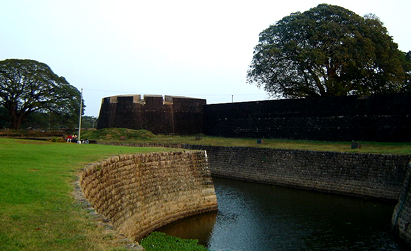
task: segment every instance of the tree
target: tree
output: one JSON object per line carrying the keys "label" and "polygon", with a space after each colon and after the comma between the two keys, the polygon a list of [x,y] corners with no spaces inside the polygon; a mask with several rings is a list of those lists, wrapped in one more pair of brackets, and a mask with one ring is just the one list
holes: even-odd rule
{"label": "tree", "polygon": [[262,32],[254,51],[253,58],[247,73],[247,83],[255,83],[258,87],[262,87],[271,95],[291,98],[327,96],[366,95],[374,93],[383,93],[404,91],[404,85],[405,75],[402,63],[403,56],[379,19],[374,15],[370,14],[362,17],[342,7],[325,4],[321,4],[303,13],[297,12],[285,17]]}
{"label": "tree", "polygon": [[97,124],[97,119],[98,121],[97,117],[91,116],[83,116],[82,119],[82,128],[96,128]]}
{"label": "tree", "polygon": [[49,112],[33,112],[25,119],[21,126],[22,128],[33,129],[47,129],[51,130],[55,129],[59,130],[64,129],[73,129],[78,126],[78,115],[74,116],[70,116],[69,114],[63,115],[58,114]]}
{"label": "tree", "polygon": [[51,113],[55,116],[58,116],[63,119],[69,120],[73,123],[77,121],[80,105],[81,93],[73,86],[68,83],[65,78],[55,74],[48,65],[32,60],[8,59],[0,62],[0,104],[7,112],[7,116],[3,116],[2,119],[10,122],[14,129],[19,129],[25,119],[31,114],[35,112]]}

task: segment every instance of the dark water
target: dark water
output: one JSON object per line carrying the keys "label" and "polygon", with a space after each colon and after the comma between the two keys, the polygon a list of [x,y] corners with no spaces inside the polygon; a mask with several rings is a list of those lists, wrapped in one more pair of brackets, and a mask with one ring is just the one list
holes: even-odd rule
{"label": "dark water", "polygon": [[218,178],[214,178],[215,187],[219,206],[219,212],[192,217],[166,227],[160,230],[169,234],[184,238],[199,239],[200,243],[215,251],[231,250],[235,251],[248,250],[345,250],[408,250],[404,244],[391,233],[390,220],[395,205],[378,201],[285,188]]}

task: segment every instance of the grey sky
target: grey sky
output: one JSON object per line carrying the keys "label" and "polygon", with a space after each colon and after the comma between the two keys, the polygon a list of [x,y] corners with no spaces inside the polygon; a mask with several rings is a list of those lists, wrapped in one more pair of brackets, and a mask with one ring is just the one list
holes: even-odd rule
{"label": "grey sky", "polygon": [[[230,102],[234,94],[234,101],[262,100],[268,98],[264,91],[245,83],[247,69],[260,32],[283,17],[297,11],[302,12],[318,5],[324,1],[300,0],[291,1],[257,0],[250,1],[218,0],[196,1],[191,0],[163,1],[117,0],[74,0],[70,1],[52,0],[0,0],[0,61],[8,58],[33,59],[48,64],[56,74],[63,76],[73,85],[79,89],[83,88],[86,107],[86,115],[98,116],[102,97],[124,94],[147,94],[180,95],[207,99],[207,103]],[[362,16],[368,13],[374,13],[383,21],[389,32],[402,51],[411,51],[411,38],[409,16],[411,1],[407,0],[377,1],[331,0],[326,3],[342,6]]]}

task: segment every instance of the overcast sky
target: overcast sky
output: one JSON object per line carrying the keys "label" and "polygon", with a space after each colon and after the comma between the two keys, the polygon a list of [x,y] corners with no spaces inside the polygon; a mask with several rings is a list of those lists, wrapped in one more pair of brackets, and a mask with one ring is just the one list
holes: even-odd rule
{"label": "overcast sky", "polygon": [[210,0],[204,1],[186,0],[162,0],[158,1],[122,0],[0,0],[0,60],[12,58],[37,60],[50,66],[57,75],[63,76],[78,89],[82,88],[86,107],[85,115],[98,116],[102,97],[117,95],[138,94],[179,95],[207,99],[207,104],[231,102],[233,96],[234,102],[268,99],[264,91],[246,83],[246,73],[260,32],[285,16],[297,11],[303,12],[324,2],[344,7],[362,16],[368,13],[372,13],[378,16],[402,51],[411,51],[410,0],[331,0],[327,1],[299,0],[290,1],[260,0]]}

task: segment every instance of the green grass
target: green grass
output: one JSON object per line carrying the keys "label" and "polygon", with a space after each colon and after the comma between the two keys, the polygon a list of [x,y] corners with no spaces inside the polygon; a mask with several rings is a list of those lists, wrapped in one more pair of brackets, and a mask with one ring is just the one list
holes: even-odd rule
{"label": "green grass", "polygon": [[[285,149],[295,149],[315,151],[327,151],[340,152],[363,153],[390,154],[398,154],[411,155],[411,142],[360,142],[362,147],[358,149],[351,149],[351,142],[338,142],[316,141],[295,140],[273,139],[263,139],[263,143],[257,145],[257,139],[245,138],[228,138],[199,135],[193,136],[171,135],[155,135],[143,130],[137,130],[151,136],[143,137],[134,137],[136,130],[114,128],[108,128],[110,129],[94,130],[82,133],[83,138],[95,139],[101,142],[127,142],[131,143],[135,142],[146,143],[160,143],[183,144],[183,143],[201,145],[228,146],[252,147]],[[111,137],[103,137],[108,134]]]}
{"label": "green grass", "polygon": [[0,138],[0,250],[4,251],[19,250],[63,250],[67,251],[76,250],[124,250],[124,239],[114,237],[106,238],[113,235],[95,221],[75,200],[73,196],[74,184],[79,170],[89,163],[107,158],[111,156],[128,153],[162,151],[167,150],[163,148],[137,148],[102,145],[59,143],[9,139]]}
{"label": "green grass", "polygon": [[154,232],[145,238],[141,240],[141,245],[148,251],[180,251],[184,250],[197,251],[208,251],[204,246],[199,245],[197,240],[189,239],[181,239],[176,237],[170,236],[160,232]]}
{"label": "green grass", "polygon": [[122,128],[103,128],[105,129],[95,130],[91,130],[87,131],[82,135],[82,139],[88,138],[89,139],[99,140],[103,139],[108,140],[116,140],[137,139],[141,139],[143,140],[153,138],[155,137],[155,135],[149,131],[145,130],[137,130]]}

